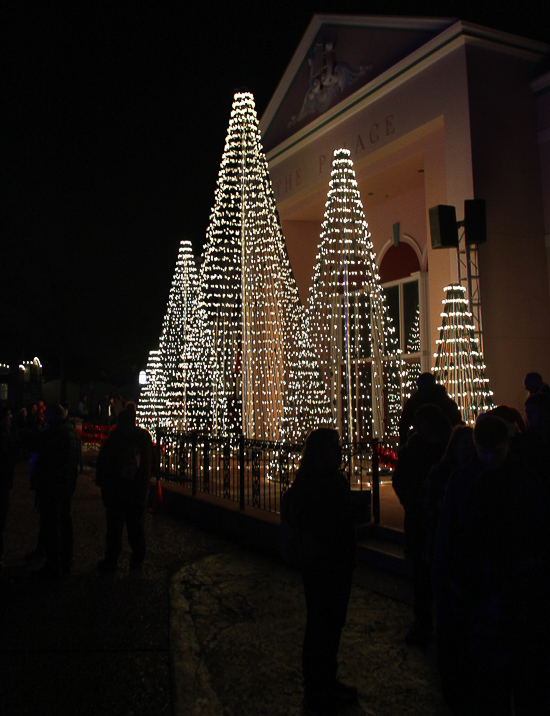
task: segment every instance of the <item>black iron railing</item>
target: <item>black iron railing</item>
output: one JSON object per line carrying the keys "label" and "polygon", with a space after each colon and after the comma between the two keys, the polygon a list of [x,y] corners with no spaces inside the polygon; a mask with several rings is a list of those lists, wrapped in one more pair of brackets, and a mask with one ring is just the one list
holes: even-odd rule
{"label": "black iron railing", "polygon": [[[156,438],[158,453],[157,477],[162,480],[188,487],[193,495],[202,493],[237,502],[242,510],[249,506],[275,513],[280,511],[281,496],[293,481],[300,462],[301,445],[276,442],[248,440],[241,435],[218,437],[205,433],[173,433],[158,429]],[[370,495],[372,496],[372,512],[376,524],[380,522],[379,495],[378,442],[369,443],[357,443],[344,446],[343,468],[349,480],[355,502],[358,504]]]}

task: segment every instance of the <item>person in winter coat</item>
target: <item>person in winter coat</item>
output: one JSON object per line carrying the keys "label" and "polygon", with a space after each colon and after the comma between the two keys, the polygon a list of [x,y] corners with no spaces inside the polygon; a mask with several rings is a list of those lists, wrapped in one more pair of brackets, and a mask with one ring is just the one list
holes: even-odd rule
{"label": "person in winter coat", "polygon": [[425,559],[425,553],[429,535],[430,525],[423,510],[422,497],[426,480],[430,471],[442,458],[447,446],[451,432],[451,425],[439,407],[435,405],[427,404],[420,407],[414,416],[413,431],[406,444],[400,449],[392,480],[393,489],[404,509],[404,528],[405,554],[412,564],[414,596],[414,620],[404,639],[409,643],[426,647],[433,635],[432,611],[433,593],[432,595],[430,568]]}
{"label": "person in winter coat", "polygon": [[14,469],[17,460],[18,452],[17,445],[12,433],[11,428],[12,416],[11,411],[7,405],[3,404],[0,407],[0,570],[2,567],[2,558],[4,546],[4,532],[9,509],[9,497],[10,491],[13,485]]}
{"label": "person in winter coat", "polygon": [[318,428],[310,433],[305,444],[299,469],[285,501],[289,520],[302,537],[305,547],[301,565],[307,613],[302,655],[302,664],[304,687],[304,710],[309,716],[334,714],[337,703],[352,703],[358,698],[356,689],[337,680],[337,656],[342,630],[345,623],[355,561],[355,532],[352,519],[349,483],[341,471],[342,453],[338,432],[329,428]]}
{"label": "person in winter coat", "polygon": [[64,409],[60,404],[47,407],[45,414],[47,427],[39,433],[34,478],[40,517],[40,540],[46,556],[46,560],[42,568],[32,573],[32,578],[38,580],[58,579],[70,573],[73,556],[73,532],[71,512],[72,497],[75,490],[80,460],[81,445],[77,434]]}
{"label": "person in winter coat", "polygon": [[98,458],[96,470],[96,482],[100,487],[106,514],[106,536],[105,557],[98,562],[98,570],[103,571],[116,571],[122,547],[122,537],[125,524],[128,540],[132,552],[130,568],[140,568],[144,560],[146,551],[145,524],[145,514],[154,456],[154,446],[149,432],[135,425],[135,412],[127,407],[119,413],[115,430],[103,445]]}
{"label": "person in winter coat", "polygon": [[444,697],[454,714],[473,716],[499,715],[536,716],[550,713],[550,619],[547,612],[550,595],[550,537],[548,531],[550,504],[545,477],[536,461],[527,460],[512,448],[506,424],[498,417],[485,413],[478,418],[473,432],[477,456],[452,474],[443,502],[434,558],[434,586],[437,603],[437,656]]}

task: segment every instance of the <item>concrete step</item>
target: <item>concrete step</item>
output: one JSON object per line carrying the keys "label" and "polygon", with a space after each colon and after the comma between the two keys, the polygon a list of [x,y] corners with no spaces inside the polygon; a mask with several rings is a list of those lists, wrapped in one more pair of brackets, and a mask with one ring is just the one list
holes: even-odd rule
{"label": "concrete step", "polygon": [[[238,503],[203,494],[192,498],[189,491],[183,487],[162,482],[163,509],[183,517],[190,523],[245,541],[273,552],[277,552],[280,515],[253,508],[247,507],[245,512],[240,512]],[[357,560],[359,565],[389,572],[410,579],[410,564],[404,559],[402,530],[381,526],[376,526],[371,523],[358,528]],[[152,484],[151,488],[152,494],[156,487]]]}

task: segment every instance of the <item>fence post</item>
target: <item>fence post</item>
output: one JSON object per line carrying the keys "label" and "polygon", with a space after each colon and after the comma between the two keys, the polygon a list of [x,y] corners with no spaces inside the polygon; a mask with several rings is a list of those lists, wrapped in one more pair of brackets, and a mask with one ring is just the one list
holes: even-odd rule
{"label": "fence post", "polygon": [[380,506],[379,471],[379,459],[378,450],[379,442],[377,438],[372,441],[372,480],[373,502],[373,516],[375,525],[380,525]]}
{"label": "fence post", "polygon": [[192,458],[192,475],[191,473],[192,481],[192,495],[196,497],[197,491],[197,483],[198,461],[197,445],[198,441],[198,436],[196,431],[193,431],[192,436]]}
{"label": "fence post", "polygon": [[153,466],[152,475],[156,480],[160,479],[161,475],[161,455],[163,443],[162,442],[163,431],[157,426],[155,430],[155,443],[156,449],[155,449]]}
{"label": "fence post", "polygon": [[204,440],[203,467],[203,488],[205,492],[210,492],[210,457],[209,450],[210,450],[209,437],[205,433]]}
{"label": "fence post", "polygon": [[245,439],[242,433],[239,436],[239,477],[240,499],[240,510],[244,512],[245,506],[245,462],[244,447]]}

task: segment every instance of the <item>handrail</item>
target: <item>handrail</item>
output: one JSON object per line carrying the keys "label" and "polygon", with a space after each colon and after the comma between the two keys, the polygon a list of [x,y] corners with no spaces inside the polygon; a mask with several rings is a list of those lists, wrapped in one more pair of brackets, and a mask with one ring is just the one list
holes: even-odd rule
{"label": "handrail", "polygon": [[[202,493],[238,502],[241,512],[248,506],[276,513],[280,511],[281,496],[292,483],[299,465],[302,445],[290,443],[250,440],[239,434],[221,437],[204,432],[177,433],[158,428],[156,438],[158,452],[157,477],[165,481],[190,487],[192,496]],[[380,522],[378,440],[371,443],[365,442],[345,445],[343,450],[344,460],[343,468],[353,492],[371,491],[375,524]]]}

